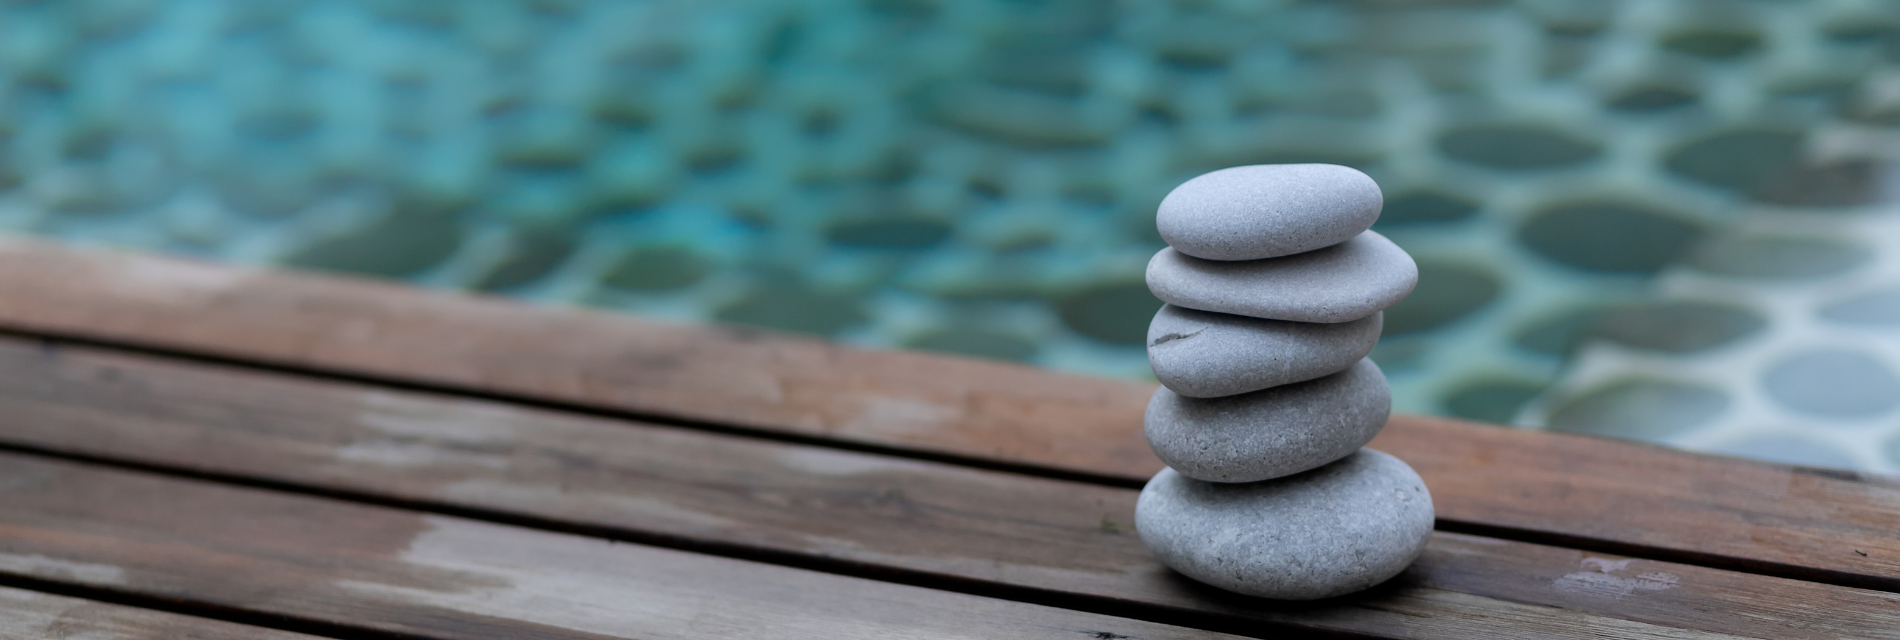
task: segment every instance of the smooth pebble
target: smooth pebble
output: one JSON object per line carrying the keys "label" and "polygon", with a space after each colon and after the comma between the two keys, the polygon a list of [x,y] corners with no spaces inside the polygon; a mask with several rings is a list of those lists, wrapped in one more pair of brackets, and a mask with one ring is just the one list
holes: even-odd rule
{"label": "smooth pebble", "polygon": [[1153,318],[1147,334],[1148,356],[1156,378],[1175,393],[1197,399],[1235,395],[1321,377],[1347,369],[1370,352],[1380,336],[1384,316],[1380,313],[1349,322],[1324,324],[1262,319],[1194,310],[1166,304]]}
{"label": "smooth pebble", "polygon": [[1308,472],[1258,483],[1230,484],[1198,481],[1167,468],[1155,476],[1142,491],[1135,511],[1139,536],[1163,564],[1195,580],[1246,595],[1288,600],[1309,600],[1337,596],[1372,587],[1400,573],[1423,553],[1432,532],[1434,513],[1430,496],[1418,475],[1406,464],[1385,453],[1364,449],[1340,461]]}
{"label": "smooth pebble", "polygon": [[1228,483],[1258,482],[1310,470],[1347,456],[1373,439],[1389,418],[1391,400],[1389,387],[1380,369],[1370,360],[1362,359],[1348,370],[1318,379],[1234,396],[1206,399],[1184,397],[1162,387],[1152,396],[1144,420],[1144,432],[1153,451],[1171,468],[1197,480]]}
{"label": "smooth pebble", "polygon": [[1347,242],[1310,252],[1278,258],[1238,262],[1202,260],[1165,247],[1150,260],[1145,279],[1152,293],[1164,302],[1187,308],[1262,318],[1306,322],[1333,323],[1360,319],[1382,310],[1404,298],[1417,285],[1418,267],[1407,253],[1377,232],[1365,231]]}
{"label": "smooth pebble", "polygon": [[1194,257],[1215,260],[1257,260],[1301,253],[1344,242],[1369,228],[1377,220],[1383,203],[1380,189],[1372,179],[1354,168],[1328,164],[1280,164],[1231,167],[1200,175],[1173,189],[1158,206],[1157,225],[1161,237],[1176,250]]}

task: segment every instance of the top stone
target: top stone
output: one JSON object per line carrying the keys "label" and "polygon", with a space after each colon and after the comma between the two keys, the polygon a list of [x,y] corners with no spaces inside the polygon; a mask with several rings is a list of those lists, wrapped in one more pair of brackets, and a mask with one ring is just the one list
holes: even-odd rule
{"label": "top stone", "polygon": [[1213,260],[1255,260],[1301,253],[1341,243],[1368,229],[1379,216],[1383,201],[1379,186],[1369,177],[1353,168],[1327,164],[1285,164],[1240,166],[1213,171],[1191,179],[1172,190],[1160,204],[1157,215],[1158,232],[1170,246],[1188,256]]}

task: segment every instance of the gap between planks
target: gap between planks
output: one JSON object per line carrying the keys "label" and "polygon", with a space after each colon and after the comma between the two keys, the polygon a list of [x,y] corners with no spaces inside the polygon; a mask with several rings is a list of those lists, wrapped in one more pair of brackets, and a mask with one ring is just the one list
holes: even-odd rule
{"label": "gap between planks", "polygon": [[182,638],[201,640],[319,640],[315,636],[223,621],[23,589],[0,586],[0,640],[37,640],[49,638],[96,640],[175,640]]}
{"label": "gap between planks", "polygon": [[[1363,604],[1281,605],[1216,593],[1171,576],[1172,586],[1239,612],[1237,620],[1199,619],[1187,628],[1130,618],[1125,612],[1145,610],[1141,601],[1112,603],[1125,613],[1111,616],[839,576],[409,511],[0,454],[0,571],[76,587],[186,603],[191,609],[289,618],[288,625],[342,630],[346,636],[428,638],[664,639],[753,637],[768,631],[777,638],[1218,638],[1220,628],[1258,637],[1468,638],[1693,638],[1886,637],[1863,616],[1870,602],[1806,602],[1802,606],[1851,605],[1831,613],[1848,619],[1803,623],[1826,627],[1821,634],[1731,635],[1426,587],[1380,588]],[[1746,631],[1814,631],[1758,620],[1749,623],[1705,621]],[[1578,592],[1614,597],[1618,589],[1578,579]],[[714,632],[700,627],[706,617],[717,618]],[[1650,571],[1652,581],[1680,580]],[[1307,625],[1281,626],[1289,619],[1307,619]]]}
{"label": "gap between planks", "polygon": [[423,638],[541,638],[550,640],[776,638],[1046,638],[1121,637],[1160,640],[1233,637],[1218,633],[650,547],[310,497],[0,454],[0,568],[17,575],[313,622]]}
{"label": "gap between planks", "polygon": [[[663,420],[676,425],[1134,487],[1160,467],[1140,438],[1140,411],[1152,386],[922,354],[866,351],[746,330],[670,325],[610,314],[535,309],[496,300],[426,292],[403,286],[331,277],[235,269],[161,258],[72,249],[11,237],[0,244],[0,326],[19,332],[387,384],[605,415]],[[1627,553],[1850,586],[1900,590],[1900,541],[1889,534],[1900,492],[1893,480],[1716,458],[1621,442],[1503,429],[1414,416],[1396,416],[1373,445],[1405,459],[1427,479],[1445,528]]]}
{"label": "gap between planks", "polygon": [[[1417,466],[1420,456],[1430,456],[1439,468],[1467,461],[1494,462],[1494,455],[1525,443],[1536,444],[1518,467],[1543,477],[1515,487],[1520,495],[1511,509],[1494,509],[1482,519],[1445,516],[1446,480],[1455,480],[1454,497],[1499,490],[1494,477],[1441,473],[1429,474],[1440,514],[1435,527],[1442,531],[1665,561],[1848,587],[1900,592],[1900,567],[1882,576],[1799,564],[1784,553],[1772,560],[1740,553],[1725,554],[1672,544],[1638,542],[1618,533],[1626,519],[1605,518],[1592,527],[1568,530],[1522,524],[1543,514],[1552,501],[1583,500],[1592,504],[1633,502],[1623,478],[1643,475],[1648,461],[1659,467],[1699,466],[1716,482],[1745,479],[1744,490],[1768,483],[1781,498],[1793,483],[1780,477],[1842,483],[1867,491],[1841,491],[1832,487],[1809,488],[1815,493],[1886,499],[1870,513],[1863,509],[1832,509],[1831,514],[1857,517],[1853,525],[1838,532],[1848,538],[1838,551],[1891,564],[1900,541],[1884,537],[1873,518],[1900,517],[1900,489],[1886,479],[1835,470],[1794,468],[1680,452],[1656,446],[1535,432],[1509,435],[1531,437],[1502,445],[1479,438],[1478,446],[1455,445],[1475,432],[1441,433],[1434,427],[1504,431],[1501,427],[1467,427],[1450,420],[1399,415],[1372,445],[1400,455]],[[1090,474],[910,449],[670,418],[450,386],[242,360],[133,345],[0,330],[0,340],[12,341],[16,349],[30,343],[49,353],[71,346],[305,378],[515,405],[550,412],[605,419],[628,420],[739,437],[936,462],[1026,476],[1138,489],[1144,482],[1132,477]],[[514,516],[438,505],[433,509],[474,517],[591,534],[589,529]],[[1575,482],[1596,475],[1612,477],[1596,494],[1573,492]],[[1799,520],[1740,509],[1722,515],[1785,524]],[[1593,454],[1559,465],[1548,464],[1567,455],[1554,445],[1577,445]],[[290,489],[288,485],[252,478],[221,476],[217,481]],[[1683,499],[1692,513],[1722,512],[1724,505],[1702,504]],[[1667,509],[1624,508],[1614,508],[1619,514],[1674,513]],[[1796,531],[1786,539],[1815,538],[1814,531]],[[134,461],[98,459],[103,463],[140,466]],[[375,501],[377,497],[350,493],[348,499]],[[300,490],[323,494],[327,489],[305,486]],[[1673,538],[1685,532],[1679,527],[1664,537]]]}
{"label": "gap between planks", "polygon": [[410,637],[363,630],[354,627],[299,620],[223,607],[215,607],[24,576],[0,574],[0,640],[41,640],[51,638],[82,640],[315,640],[410,640]]}
{"label": "gap between planks", "polygon": [[[1091,610],[1140,612],[1138,617],[1210,624],[1270,623],[1397,636],[1388,614],[1439,622],[1438,637],[1457,637],[1444,626],[1507,611],[1522,623],[1521,606],[1548,608],[1553,616],[1589,614],[1602,624],[1628,617],[1646,624],[1778,637],[1874,636],[1900,627],[1900,598],[1892,595],[1443,533],[1421,564],[1380,594],[1305,610],[1259,610],[1259,601],[1223,599],[1159,569],[1129,530],[1133,491],[794,445],[737,439],[527,408],[80,349],[47,351],[0,340],[0,395],[16,426],[3,435],[14,446],[209,478],[691,549]],[[1748,606],[1758,619],[1744,624],[1709,613]]]}

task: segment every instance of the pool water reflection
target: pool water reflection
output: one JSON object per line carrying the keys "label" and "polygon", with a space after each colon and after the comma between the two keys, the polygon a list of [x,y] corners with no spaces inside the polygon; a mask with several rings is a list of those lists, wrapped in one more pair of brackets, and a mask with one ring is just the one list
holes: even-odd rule
{"label": "pool water reflection", "polygon": [[1416,255],[1423,275],[1416,295],[1387,313],[1387,337],[1373,356],[1391,376],[1397,409],[1650,439],[1755,456],[1900,473],[1900,410],[1875,402],[1900,368],[1900,330],[1880,302],[1900,281],[1896,164],[1900,162],[1900,2],[1885,0],[1770,1],[1556,0],[1425,2],[1230,0],[600,0],[78,0],[0,4],[0,227],[75,241],[353,273],[685,320],[745,323],[874,346],[934,349],[1109,375],[1148,376],[1141,340],[1157,302],[1141,284],[1159,198],[1189,176],[1235,163],[1330,162],[1360,167],[1381,182],[1388,201],[1378,229]]}

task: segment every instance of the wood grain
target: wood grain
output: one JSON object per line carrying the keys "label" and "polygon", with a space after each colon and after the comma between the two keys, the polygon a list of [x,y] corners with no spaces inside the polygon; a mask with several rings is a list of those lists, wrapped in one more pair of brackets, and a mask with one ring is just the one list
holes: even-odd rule
{"label": "wood grain", "polygon": [[[1139,483],[1161,467],[1140,438],[1140,415],[1153,386],[924,354],[868,351],[738,329],[672,325],[585,311],[536,309],[497,300],[424,292],[402,286],[321,276],[239,270],[154,257],[77,250],[21,239],[4,239],[0,249],[0,328],[412,383],[434,387],[895,449],[931,456],[1036,468],[1130,484]],[[1634,444],[1546,433],[1530,433],[1414,416],[1396,416],[1374,445],[1412,463],[1433,490],[1442,522],[1454,529],[1631,552],[1697,563],[1900,591],[1900,540],[1890,534],[1900,491],[1891,480],[1721,459]]]}
{"label": "wood grain", "polygon": [[320,640],[315,636],[283,632],[243,625],[5,587],[0,587],[0,640],[42,640],[52,638],[86,640]]}
{"label": "wood grain", "polygon": [[1561,544],[1591,544],[1633,553],[1668,556],[1688,562],[1898,592],[1900,586],[1900,479],[1844,471],[1802,468],[1684,452],[1642,444],[1544,432],[1476,427],[1448,420],[1411,416],[1382,433],[1371,445],[1395,453],[1420,470],[1434,495],[1458,496],[1438,503],[1439,518],[1478,532],[1490,529],[1535,531],[1544,535],[1518,537]]}
{"label": "wood grain", "polygon": [[1391,584],[1368,594],[1315,605],[1276,605],[1202,589],[1157,565],[1131,529],[1135,490],[967,468],[947,464],[729,436],[487,402],[80,348],[46,349],[0,339],[0,405],[9,408],[1,442],[23,449],[309,488],[342,496],[463,513],[613,537],[918,582],[960,584],[973,591],[1023,593],[1218,628],[1296,628],[1387,637],[1693,637],[1696,633],[1775,638],[1900,637],[1900,596],[1473,536],[1440,533],[1421,562]]}
{"label": "wood grain", "polygon": [[146,475],[0,453],[0,572],[426,638],[638,638],[644,640],[771,637],[824,639],[873,638],[1221,638],[1216,633],[711,556],[323,499]]}

